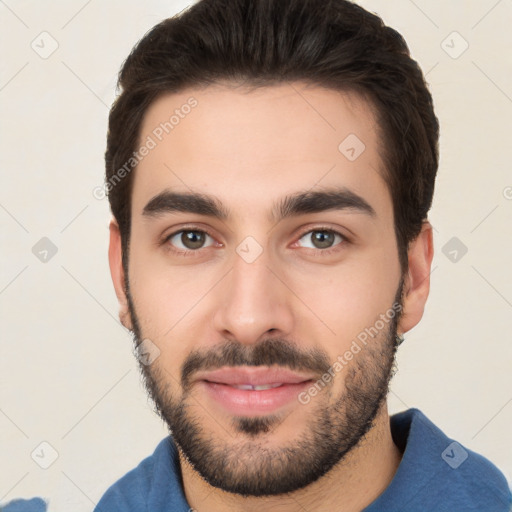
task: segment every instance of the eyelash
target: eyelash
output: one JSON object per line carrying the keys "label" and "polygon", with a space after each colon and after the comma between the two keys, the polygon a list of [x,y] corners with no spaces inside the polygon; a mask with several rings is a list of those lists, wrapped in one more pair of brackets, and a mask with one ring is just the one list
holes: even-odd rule
{"label": "eyelash", "polygon": [[304,248],[311,250],[315,256],[321,257],[324,256],[328,256],[343,249],[346,244],[350,242],[348,237],[337,231],[331,228],[323,226],[319,226],[317,227],[311,228],[304,230],[298,237],[298,241],[302,238],[307,234],[315,232],[324,232],[333,234],[337,235],[341,238],[340,242],[333,246],[325,249],[320,249]]}
{"label": "eyelash", "polygon": [[176,248],[169,243],[172,238],[178,234],[185,232],[189,232],[202,233],[208,235],[210,238],[215,239],[213,235],[207,230],[203,228],[199,229],[192,226],[186,226],[164,237],[161,244],[166,246],[166,249],[180,256],[191,257],[195,257],[200,256],[201,249],[193,250],[187,250]]}
{"label": "eyelash", "polygon": [[[304,248],[314,251],[315,255],[322,256],[327,256],[342,249],[342,247],[351,241],[346,236],[339,232],[330,228],[322,226],[319,226],[314,228],[310,228],[300,233],[297,240],[303,238],[306,234],[320,231],[334,234],[340,236],[342,240],[339,243],[332,247],[324,249],[320,249]],[[202,248],[195,250],[184,250],[173,247],[169,242],[175,235],[185,232],[193,232],[206,234],[214,240],[214,236],[206,229],[199,229],[187,226],[164,237],[160,245],[166,245],[169,251],[187,257],[194,257],[198,256]]]}

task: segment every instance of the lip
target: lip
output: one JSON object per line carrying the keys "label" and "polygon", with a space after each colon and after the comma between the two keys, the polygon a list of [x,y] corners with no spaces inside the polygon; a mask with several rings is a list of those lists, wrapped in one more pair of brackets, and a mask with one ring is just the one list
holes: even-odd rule
{"label": "lip", "polygon": [[268,384],[296,384],[313,379],[312,375],[293,371],[283,368],[261,367],[226,367],[208,372],[199,372],[195,379],[234,386],[248,384],[246,385],[258,386]]}
{"label": "lip", "polygon": [[[294,372],[280,368],[259,368],[223,368],[210,372],[203,372],[197,375],[197,380],[204,393],[225,411],[231,414],[242,416],[254,416],[275,413],[280,409],[292,403],[298,404],[298,394],[310,385],[313,378],[311,375]],[[280,386],[262,390],[240,389],[232,386],[259,386],[276,384]]]}

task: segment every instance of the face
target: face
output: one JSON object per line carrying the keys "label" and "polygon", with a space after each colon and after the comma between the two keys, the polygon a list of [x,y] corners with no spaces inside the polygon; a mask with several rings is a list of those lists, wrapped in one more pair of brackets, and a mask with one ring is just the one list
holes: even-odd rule
{"label": "face", "polygon": [[[123,322],[134,332],[135,342],[157,358],[140,358],[147,387],[183,455],[209,484],[234,493],[257,496],[287,493],[310,484],[347,456],[369,429],[386,395],[395,352],[394,341],[401,309],[402,282],[395,236],[391,197],[384,181],[375,118],[369,105],[358,96],[297,83],[248,91],[218,85],[161,97],[147,110],[141,130],[141,145],[151,139],[156,143],[135,170],[132,201],[132,222],[127,276],[117,271],[118,297],[123,297],[121,280],[127,281]],[[171,130],[161,127],[178,110],[181,114]],[[110,250],[119,252],[119,233],[114,230]],[[196,106],[183,109],[191,97]]]}

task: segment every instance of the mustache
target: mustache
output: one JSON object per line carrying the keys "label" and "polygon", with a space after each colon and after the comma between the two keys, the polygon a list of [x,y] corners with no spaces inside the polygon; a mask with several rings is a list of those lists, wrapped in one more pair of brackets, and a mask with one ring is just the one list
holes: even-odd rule
{"label": "mustache", "polygon": [[254,345],[244,345],[235,341],[228,341],[207,351],[192,351],[182,365],[181,374],[181,382],[184,390],[188,390],[191,386],[193,375],[199,371],[210,371],[226,366],[268,366],[277,365],[292,370],[299,371],[312,372],[320,376],[326,373],[331,366],[327,353],[316,348],[304,351],[299,349],[288,341],[280,339],[268,339]]}

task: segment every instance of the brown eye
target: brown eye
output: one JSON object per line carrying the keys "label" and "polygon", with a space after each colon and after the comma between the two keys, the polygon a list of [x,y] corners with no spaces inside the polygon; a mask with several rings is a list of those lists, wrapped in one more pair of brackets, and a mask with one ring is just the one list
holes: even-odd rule
{"label": "brown eye", "polygon": [[208,240],[210,246],[214,240],[208,234],[203,231],[197,230],[182,230],[170,236],[168,240],[173,245],[179,249],[184,250],[197,250],[207,246],[204,245]]}
{"label": "brown eye", "polygon": [[301,237],[300,241],[300,245],[304,247],[312,248],[317,249],[328,249],[338,244],[343,241],[344,237],[338,233],[330,230],[313,230],[308,232]]}

